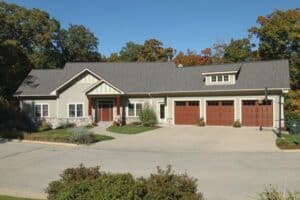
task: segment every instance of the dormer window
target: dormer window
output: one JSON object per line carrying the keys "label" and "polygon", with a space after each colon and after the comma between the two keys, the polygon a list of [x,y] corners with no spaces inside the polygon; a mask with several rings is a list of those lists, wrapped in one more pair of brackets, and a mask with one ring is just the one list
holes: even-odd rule
{"label": "dormer window", "polygon": [[212,76],[211,79],[212,82],[216,82],[216,76]]}
{"label": "dormer window", "polygon": [[235,84],[236,82],[236,77],[237,71],[228,71],[226,72],[209,72],[203,73],[201,74],[205,76],[205,84],[208,85],[228,85]]}

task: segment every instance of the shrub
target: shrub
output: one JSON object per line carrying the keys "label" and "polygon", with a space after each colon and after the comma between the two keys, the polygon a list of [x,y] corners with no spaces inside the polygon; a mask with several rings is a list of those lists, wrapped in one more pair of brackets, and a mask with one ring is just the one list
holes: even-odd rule
{"label": "shrub", "polygon": [[0,130],[10,131],[12,130],[27,131],[31,131],[36,130],[36,126],[34,122],[29,118],[27,114],[16,109],[19,106],[12,104],[11,104],[6,100],[0,97]]}
{"label": "shrub", "polygon": [[0,138],[13,139],[23,139],[24,137],[24,133],[22,131],[14,130],[0,130]]}
{"label": "shrub", "polygon": [[173,173],[169,165],[166,171],[159,168],[157,174],[153,174],[148,178],[141,178],[135,179],[130,173],[120,174],[116,174],[99,172],[99,167],[93,168],[87,168],[81,165],[77,168],[66,169],[61,176],[60,180],[51,182],[46,190],[49,200],[81,199],[98,200],[123,200],[162,199],[203,200],[202,194],[197,192],[196,180],[184,174],[178,175]]}
{"label": "shrub", "polygon": [[71,134],[70,138],[69,138],[72,143],[85,144],[89,144],[94,142],[95,140],[96,142],[96,138],[93,132],[91,132],[88,128],[84,127],[78,127],[70,130]]}
{"label": "shrub", "polygon": [[204,120],[204,118],[200,118],[198,122],[198,126],[204,127],[206,124]]}
{"label": "shrub", "polygon": [[145,189],[138,191],[143,191],[144,196],[139,195],[144,199],[182,199],[199,200],[203,200],[203,195],[197,192],[197,183],[196,185],[197,180],[191,177],[186,174],[175,174],[172,170],[170,164],[165,171],[158,167],[156,174],[151,174],[149,178],[139,178],[139,186]]}
{"label": "shrub", "polygon": [[241,128],[242,124],[241,126],[240,120],[236,120],[233,124],[233,127],[237,128]]}
{"label": "shrub", "polygon": [[292,192],[287,190],[288,191],[279,191],[275,188],[271,186],[269,187],[267,187],[264,191],[259,194],[259,200],[300,200],[300,193],[296,192]]}
{"label": "shrub", "polygon": [[44,131],[52,129],[51,125],[47,122],[44,120],[43,119],[40,123],[39,127],[38,128],[39,133],[40,131]]}
{"label": "shrub", "polygon": [[139,116],[140,120],[141,121],[143,126],[148,126],[152,127],[156,125],[157,123],[157,119],[155,111],[148,105],[145,105],[145,106],[141,111]]}

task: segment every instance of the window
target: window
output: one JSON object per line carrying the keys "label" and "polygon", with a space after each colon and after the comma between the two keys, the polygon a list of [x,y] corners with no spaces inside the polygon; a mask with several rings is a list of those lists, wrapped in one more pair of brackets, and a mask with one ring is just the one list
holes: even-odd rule
{"label": "window", "polygon": [[257,103],[256,102],[255,100],[244,100],[243,103],[244,104],[242,105],[253,106]]}
{"label": "window", "polygon": [[199,102],[197,101],[189,101],[188,104],[190,106],[198,106],[199,104]]}
{"label": "window", "polygon": [[222,75],[218,75],[218,82],[222,82],[223,79],[222,78],[223,76]]}
{"label": "window", "polygon": [[69,117],[83,117],[83,104],[69,104],[68,107]]}
{"label": "window", "polygon": [[44,117],[48,117],[48,104],[36,104],[35,107],[35,117],[39,117],[37,118]]}
{"label": "window", "polygon": [[219,102],[217,101],[208,101],[207,104],[209,106],[218,106],[219,104]]}
{"label": "window", "polygon": [[176,106],[185,106],[186,104],[186,102],[184,101],[176,101]]}
{"label": "window", "polygon": [[164,104],[160,104],[160,119],[165,119],[165,105]]}
{"label": "window", "polygon": [[212,76],[212,82],[216,82],[216,76]]}
{"label": "window", "polygon": [[142,103],[129,103],[128,106],[128,116],[137,117],[139,116],[141,111],[142,111]]}
{"label": "window", "polygon": [[225,106],[233,106],[233,101],[222,101],[222,105]]}
{"label": "window", "polygon": [[128,116],[134,116],[134,104],[130,103],[128,105]]}
{"label": "window", "polygon": [[225,81],[223,82],[228,82],[229,80],[229,76],[228,75],[224,75],[223,80]]}

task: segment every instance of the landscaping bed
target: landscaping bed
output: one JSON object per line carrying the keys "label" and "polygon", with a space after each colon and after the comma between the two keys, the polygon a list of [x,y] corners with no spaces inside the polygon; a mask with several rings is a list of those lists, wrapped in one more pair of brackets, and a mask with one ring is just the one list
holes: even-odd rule
{"label": "landscaping bed", "polygon": [[108,128],[107,127],[107,131],[114,132],[114,133],[127,134],[135,134],[147,131],[150,131],[158,128],[160,127],[154,126],[144,126],[140,124],[127,124],[129,125],[119,126],[112,126]]}
{"label": "landscaping bed", "polygon": [[[86,132],[87,130],[86,129],[88,128],[84,128],[78,127],[80,128],[76,128],[56,129],[43,131],[31,133],[25,133],[23,137],[23,139],[28,140],[40,141],[57,142],[69,143],[86,144],[98,142],[113,139],[113,137],[107,136],[105,135],[95,134],[91,132]],[[75,132],[77,131],[78,133]]]}
{"label": "landscaping bed", "polygon": [[281,149],[300,149],[300,134],[294,135],[289,134],[285,133],[280,136],[282,137],[278,137],[276,141],[276,145]]}
{"label": "landscaping bed", "polygon": [[34,200],[36,199],[27,198],[15,197],[3,195],[0,195],[0,200]]}

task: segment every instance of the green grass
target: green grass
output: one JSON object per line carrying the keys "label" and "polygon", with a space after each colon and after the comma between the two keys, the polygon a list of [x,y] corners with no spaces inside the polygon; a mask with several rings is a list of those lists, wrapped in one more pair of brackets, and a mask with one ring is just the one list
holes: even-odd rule
{"label": "green grass", "polygon": [[14,197],[10,196],[0,195],[0,200],[35,200],[37,199],[26,198]]}
{"label": "green grass", "polygon": [[[60,142],[71,143],[70,138],[70,137],[72,134],[70,130],[72,128],[68,128],[66,129],[56,129],[38,132],[24,134],[24,139],[28,140],[43,141],[56,142]],[[112,137],[104,135],[96,134],[95,135],[95,141],[93,142],[98,142],[108,140],[115,139]]]}
{"label": "green grass", "polygon": [[116,126],[107,128],[107,131],[114,132],[114,133],[127,134],[135,134],[156,129],[157,128],[159,127],[147,127],[140,125],[130,124],[128,125],[120,126]]}
{"label": "green grass", "polygon": [[280,138],[279,136],[276,141],[277,146],[281,149],[300,149],[300,135],[298,134],[299,135],[282,134]]}

